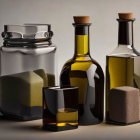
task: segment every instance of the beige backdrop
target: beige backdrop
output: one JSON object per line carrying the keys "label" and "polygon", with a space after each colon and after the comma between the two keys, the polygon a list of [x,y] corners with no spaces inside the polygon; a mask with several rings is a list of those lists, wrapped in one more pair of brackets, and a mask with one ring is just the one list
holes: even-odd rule
{"label": "beige backdrop", "polygon": [[[74,29],[72,25],[73,21],[73,15],[87,15],[91,16],[91,20],[92,24],[90,32],[90,43],[91,53],[92,57],[98,61],[101,65],[105,72],[105,58],[106,54],[110,53],[117,45],[118,33],[118,24],[116,20],[118,12],[134,12],[136,20],[134,24],[134,36],[135,46],[140,52],[140,0],[0,0],[0,32],[3,32],[3,24],[12,24],[35,23],[50,23],[54,32],[53,42],[57,45],[58,49],[58,55],[59,59],[58,70],[60,72],[62,67],[65,62],[73,56],[74,48]],[[2,38],[0,38],[0,44],[2,44]]]}

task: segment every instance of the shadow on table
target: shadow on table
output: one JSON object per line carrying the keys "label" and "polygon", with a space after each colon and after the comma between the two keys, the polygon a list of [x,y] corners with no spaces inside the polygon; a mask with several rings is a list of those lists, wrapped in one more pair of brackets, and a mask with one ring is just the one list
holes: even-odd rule
{"label": "shadow on table", "polygon": [[117,125],[111,123],[107,123],[103,122],[104,123],[98,124],[102,127],[106,127],[115,126]]}
{"label": "shadow on table", "polygon": [[[10,127],[13,131],[13,129],[18,131],[22,131],[26,132],[24,131],[32,132],[30,131],[35,132],[40,132],[38,131],[42,132],[49,133],[55,133],[52,131],[44,130],[41,125],[43,124],[41,122],[40,126],[37,124],[36,123],[37,120],[33,120],[33,122],[29,121],[23,121],[13,120],[6,118],[2,116],[0,116],[0,123],[2,122],[7,124],[8,129]],[[104,122],[105,123],[98,124],[98,127],[111,127],[109,126],[113,127],[117,127],[116,126],[115,124],[108,124]]]}
{"label": "shadow on table", "polygon": [[54,133],[51,131],[45,130],[41,127],[43,126],[33,125],[17,125],[19,126],[15,126],[13,129],[17,131],[22,131],[26,132],[24,131],[28,132],[26,131],[31,132],[31,131],[34,132],[40,132],[44,133],[42,132],[47,133]]}
{"label": "shadow on table", "polygon": [[22,121],[11,119],[6,118],[2,116],[0,116],[0,123],[1,123],[5,124],[5,128],[6,126],[9,130],[10,129],[18,131],[25,131],[23,132],[27,131],[30,132],[31,131],[36,132],[40,132],[38,131],[48,133],[54,133],[52,131],[44,130],[42,126],[40,124],[40,127],[37,123],[36,125],[36,121],[39,121],[37,120],[33,120],[32,124],[31,121]]}

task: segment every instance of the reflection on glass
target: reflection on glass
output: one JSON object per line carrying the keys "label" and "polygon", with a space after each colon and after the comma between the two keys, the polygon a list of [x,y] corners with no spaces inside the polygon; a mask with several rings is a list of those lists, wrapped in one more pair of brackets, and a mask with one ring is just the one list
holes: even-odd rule
{"label": "reflection on glass", "polygon": [[55,87],[52,87],[48,88],[44,88],[43,91],[43,125],[44,129],[46,129],[54,131],[59,131],[63,130],[74,129],[78,127],[78,88],[76,87],[61,87],[63,88]]}
{"label": "reflection on glass", "polygon": [[4,31],[2,34],[4,41],[3,45],[0,51],[0,110],[4,116],[11,119],[26,120],[38,119],[42,118],[42,88],[45,86],[55,86],[56,76],[56,47],[51,41],[52,33],[51,29],[51,25],[43,24],[32,24],[28,25],[4,25]]}
{"label": "reflection on glass", "polygon": [[62,72],[61,77],[61,85],[70,85],[79,87],[79,99],[78,97],[79,103],[79,123],[82,124],[86,123],[87,124],[96,124],[102,121],[103,119],[103,85],[104,87],[103,80],[101,80],[105,77],[103,77],[101,68],[93,61],[81,61],[74,62],[76,61],[70,60],[65,66]]}

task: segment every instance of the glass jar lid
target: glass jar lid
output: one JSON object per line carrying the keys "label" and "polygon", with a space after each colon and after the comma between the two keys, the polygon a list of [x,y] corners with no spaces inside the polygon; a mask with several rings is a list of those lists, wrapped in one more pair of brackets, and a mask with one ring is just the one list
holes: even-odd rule
{"label": "glass jar lid", "polygon": [[53,33],[51,30],[51,25],[49,24],[26,24],[22,25],[4,25],[4,32],[2,33],[2,37],[5,38],[10,38],[8,39],[17,38],[32,39],[48,38],[52,37]]}
{"label": "glass jar lid", "polygon": [[53,35],[53,32],[51,30],[51,25],[49,24],[26,24],[22,25],[4,25],[4,32],[2,32],[2,36],[4,39],[4,46],[9,46],[16,47],[16,45],[18,46],[27,47],[40,46],[37,44],[44,44],[51,45],[51,39]]}

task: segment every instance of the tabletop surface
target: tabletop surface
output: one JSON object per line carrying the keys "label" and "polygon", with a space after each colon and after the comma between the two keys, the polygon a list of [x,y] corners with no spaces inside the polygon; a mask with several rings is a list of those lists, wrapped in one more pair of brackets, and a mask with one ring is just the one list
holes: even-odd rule
{"label": "tabletop surface", "polygon": [[22,140],[20,139],[29,140],[27,139],[32,140],[140,140],[140,123],[135,124],[126,126],[121,126],[108,124],[102,123],[97,125],[83,126],[79,126],[79,128],[78,129],[63,131],[59,132],[55,132],[45,131],[41,129],[42,124],[42,120],[28,121],[24,122],[20,122],[8,120],[6,120],[1,117],[0,118],[0,140]]}

